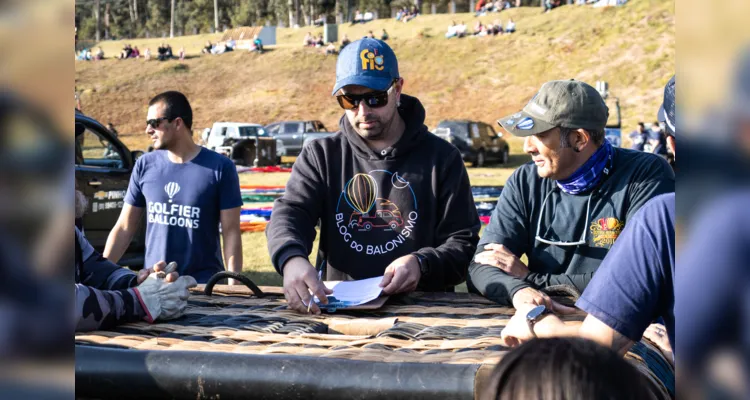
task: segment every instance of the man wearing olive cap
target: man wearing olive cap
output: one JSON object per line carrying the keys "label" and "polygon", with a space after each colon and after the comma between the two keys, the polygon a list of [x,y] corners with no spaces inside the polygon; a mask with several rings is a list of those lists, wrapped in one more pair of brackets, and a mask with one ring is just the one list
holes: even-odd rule
{"label": "man wearing olive cap", "polygon": [[[541,289],[554,285],[568,285],[582,292],[618,236],[636,211],[651,198],[674,191],[674,173],[663,158],[650,154],[613,147],[605,140],[604,129],[608,116],[608,109],[599,93],[588,84],[574,80],[546,82],[521,111],[501,119],[497,122],[511,134],[524,138],[524,150],[533,160],[518,168],[508,180],[469,268],[469,288],[497,302],[517,306],[523,304],[546,305],[549,310],[568,311],[551,300]],[[525,254],[529,264],[521,263],[520,257]]]}

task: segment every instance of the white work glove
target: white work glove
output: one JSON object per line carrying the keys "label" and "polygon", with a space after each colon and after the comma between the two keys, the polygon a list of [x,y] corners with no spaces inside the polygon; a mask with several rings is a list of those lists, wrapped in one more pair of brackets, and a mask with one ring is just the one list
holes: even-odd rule
{"label": "white work glove", "polygon": [[166,320],[178,318],[183,315],[187,305],[187,300],[190,296],[189,289],[198,285],[196,281],[192,276],[181,276],[174,282],[167,282],[164,278],[165,274],[162,272],[154,272],[149,275],[144,282],[135,288],[135,290],[142,305],[147,314],[145,319],[152,324],[156,320]]}

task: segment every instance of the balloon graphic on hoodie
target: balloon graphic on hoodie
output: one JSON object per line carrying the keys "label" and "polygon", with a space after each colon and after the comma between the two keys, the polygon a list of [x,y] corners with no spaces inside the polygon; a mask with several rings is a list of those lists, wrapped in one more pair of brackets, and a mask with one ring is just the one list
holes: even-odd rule
{"label": "balloon graphic on hoodie", "polygon": [[377,185],[375,181],[370,175],[361,173],[354,176],[348,183],[345,190],[347,200],[350,206],[362,214],[367,214],[374,206],[377,194]]}

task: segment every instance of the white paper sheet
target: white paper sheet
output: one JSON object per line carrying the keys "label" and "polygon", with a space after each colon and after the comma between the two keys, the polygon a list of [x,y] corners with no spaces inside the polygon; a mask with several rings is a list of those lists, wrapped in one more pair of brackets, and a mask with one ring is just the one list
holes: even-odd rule
{"label": "white paper sheet", "polygon": [[[333,294],[328,296],[329,303],[328,307],[342,308],[360,305],[367,303],[379,297],[383,289],[379,285],[383,278],[381,276],[362,280],[352,281],[327,281],[323,282],[326,287],[333,290]],[[315,297],[315,302],[320,305],[318,297]],[[326,307],[326,305],[321,306]]]}

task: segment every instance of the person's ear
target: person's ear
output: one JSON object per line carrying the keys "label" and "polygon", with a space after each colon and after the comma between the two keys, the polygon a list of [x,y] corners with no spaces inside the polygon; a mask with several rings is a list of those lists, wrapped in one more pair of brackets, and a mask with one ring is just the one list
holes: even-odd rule
{"label": "person's ear", "polygon": [[570,143],[572,147],[575,152],[581,152],[588,144],[591,140],[591,136],[590,136],[589,132],[583,129],[578,129],[573,132],[573,134],[569,136]]}

